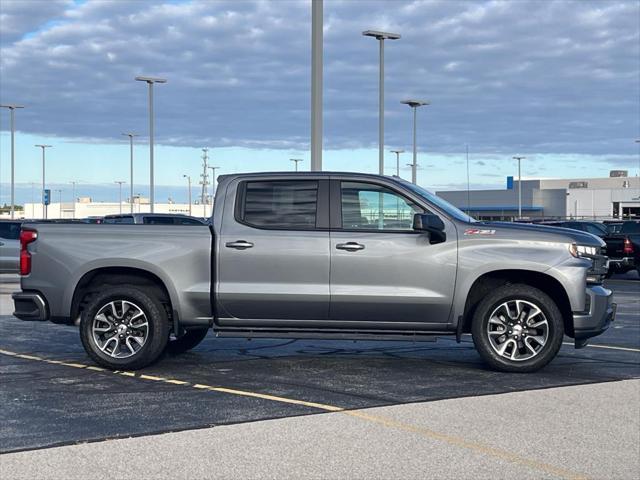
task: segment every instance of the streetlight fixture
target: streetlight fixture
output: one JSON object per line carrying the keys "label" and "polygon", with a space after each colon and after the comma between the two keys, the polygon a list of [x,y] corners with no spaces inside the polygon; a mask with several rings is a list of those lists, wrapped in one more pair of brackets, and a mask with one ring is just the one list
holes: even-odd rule
{"label": "streetlight fixture", "polygon": [[400,34],[370,30],[362,31],[363,36],[372,37],[379,41],[379,174],[384,175],[384,40],[396,40],[401,38]]}
{"label": "streetlight fixture", "polygon": [[185,174],[183,177],[188,179],[188,196],[189,212],[189,216],[192,216],[192,210],[191,185],[191,176]]}
{"label": "streetlight fixture", "polygon": [[401,101],[401,103],[410,106],[413,110],[413,160],[411,165],[412,167],[412,183],[417,184],[417,117],[417,108],[426,105],[430,105],[429,101],[424,101],[411,99]]}
{"label": "streetlight fixture", "polygon": [[42,197],[43,215],[44,219],[47,219],[47,207],[45,204],[45,152],[46,148],[51,148],[53,145],[37,144],[33,146],[42,148]]}
{"label": "streetlight fixture", "polygon": [[207,166],[208,169],[211,170],[212,174],[211,182],[212,188],[211,204],[213,204],[214,199],[216,191],[216,180],[215,171],[221,167],[217,166]]}
{"label": "streetlight fixture", "polygon": [[166,79],[156,77],[139,76],[135,77],[135,81],[142,81],[148,83],[149,117],[149,135],[150,157],[150,212],[154,214],[154,126],[153,103],[153,85],[156,83],[167,83]]}
{"label": "streetlight fixture", "polygon": [[518,218],[521,219],[522,217],[522,201],[521,178],[521,160],[525,159],[527,157],[521,156],[515,156],[512,158],[518,161]]}
{"label": "streetlight fixture", "polygon": [[295,172],[298,172],[298,163],[305,161],[302,159],[293,158],[289,160],[295,163]]}
{"label": "streetlight fixture", "polygon": [[140,135],[130,132],[125,133],[121,134],[129,137],[130,149],[130,213],[133,213],[133,198],[134,194],[133,163],[133,138]]}
{"label": "streetlight fixture", "polygon": [[115,181],[114,183],[119,185],[119,214],[122,214],[122,184],[127,183],[124,181]]}
{"label": "streetlight fixture", "polygon": [[400,154],[405,152],[404,150],[400,149],[398,150],[390,150],[391,153],[395,153],[396,155],[396,176],[399,177],[400,177],[399,161]]}
{"label": "streetlight fixture", "polygon": [[10,213],[11,219],[14,219],[15,213],[15,122],[14,113],[15,109],[23,108],[25,107],[21,105],[11,104],[4,104],[0,106],[0,107],[9,109],[10,111],[11,144],[11,184]]}

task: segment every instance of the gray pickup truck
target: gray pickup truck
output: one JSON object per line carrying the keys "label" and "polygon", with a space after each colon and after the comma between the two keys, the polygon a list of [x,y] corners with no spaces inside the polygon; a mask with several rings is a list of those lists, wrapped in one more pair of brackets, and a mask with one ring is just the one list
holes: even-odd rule
{"label": "gray pickup truck", "polygon": [[220,176],[211,226],[25,224],[21,234],[21,292],[14,293],[15,315],[23,320],[49,320],[60,323],[79,323],[81,340],[89,356],[100,365],[116,369],[138,369],[155,361],[166,351],[181,352],[196,346],[212,327],[216,336],[337,339],[424,340],[435,336],[471,334],[479,354],[493,369],[525,373],[543,367],[557,354],[565,334],[575,339],[576,348],[606,330],[616,315],[611,291],[601,285],[608,268],[602,240],[590,234],[561,228],[517,224],[477,222],[438,197],[417,186],[395,177],[348,173],[312,172],[239,174]]}

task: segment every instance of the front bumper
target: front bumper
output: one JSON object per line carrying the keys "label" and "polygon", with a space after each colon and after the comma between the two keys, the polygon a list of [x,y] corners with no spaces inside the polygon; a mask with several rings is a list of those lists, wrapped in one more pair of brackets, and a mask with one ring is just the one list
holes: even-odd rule
{"label": "front bumper", "polygon": [[46,301],[42,295],[36,292],[17,292],[12,294],[15,310],[13,315],[22,320],[39,321],[45,321],[49,319],[49,313]]}
{"label": "front bumper", "polygon": [[605,331],[615,319],[616,309],[617,305],[613,301],[613,296],[612,291],[600,286],[588,286],[586,292],[586,304],[587,308],[582,312],[573,312],[574,332],[575,344],[576,348],[581,348],[585,346],[589,338],[599,335]]}

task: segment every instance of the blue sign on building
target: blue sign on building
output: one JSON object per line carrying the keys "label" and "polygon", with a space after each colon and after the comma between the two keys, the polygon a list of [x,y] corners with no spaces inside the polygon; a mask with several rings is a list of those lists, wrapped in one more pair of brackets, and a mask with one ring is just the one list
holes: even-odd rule
{"label": "blue sign on building", "polygon": [[43,202],[46,206],[50,205],[51,201],[51,190],[49,189],[45,189],[44,191],[43,198]]}
{"label": "blue sign on building", "polygon": [[507,188],[508,190],[512,190],[514,187],[514,177],[512,176],[507,176]]}

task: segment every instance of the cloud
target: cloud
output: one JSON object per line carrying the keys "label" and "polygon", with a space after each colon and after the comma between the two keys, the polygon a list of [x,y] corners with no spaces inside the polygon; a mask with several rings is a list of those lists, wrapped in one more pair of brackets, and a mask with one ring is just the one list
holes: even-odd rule
{"label": "cloud", "polygon": [[[409,97],[430,99],[433,104],[418,111],[419,147],[434,152],[459,152],[467,142],[478,152],[624,154],[640,129],[640,65],[639,5],[633,2],[599,1],[582,2],[370,1],[347,2],[329,1],[325,3],[324,79],[325,147],[332,149],[377,146],[377,84],[378,50],[375,41],[360,34],[368,28],[402,32],[402,39],[386,43],[386,144],[411,148],[411,114],[398,100]],[[23,103],[29,107],[20,113],[19,128],[29,133],[69,138],[115,140],[124,129],[147,134],[146,85],[132,79],[142,74],[165,76],[169,83],[155,87],[156,141],[170,145],[246,146],[255,148],[308,149],[310,90],[310,6],[308,1],[169,1],[162,3],[154,1],[2,1],[0,50],[1,101]]]}

